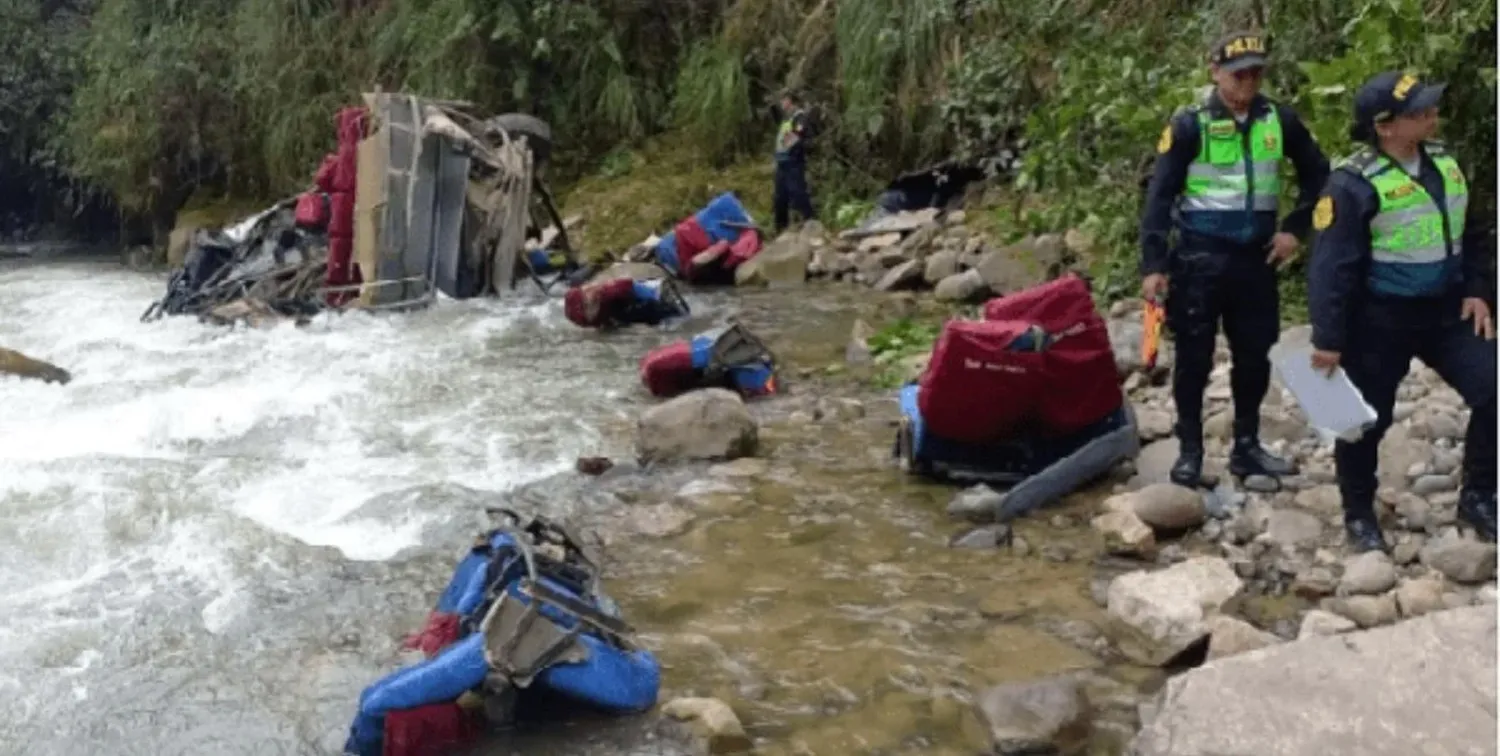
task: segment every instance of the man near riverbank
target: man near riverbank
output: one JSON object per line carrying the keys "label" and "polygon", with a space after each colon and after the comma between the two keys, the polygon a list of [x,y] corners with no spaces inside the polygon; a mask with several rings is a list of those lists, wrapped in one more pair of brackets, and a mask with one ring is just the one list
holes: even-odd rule
{"label": "man near riverbank", "polygon": [[1335,170],[1313,215],[1318,234],[1308,274],[1314,366],[1331,374],[1340,365],[1378,415],[1377,423],[1354,443],[1339,441],[1334,454],[1349,543],[1360,551],[1385,549],[1374,508],[1379,443],[1390,425],[1398,386],[1417,356],[1461,395],[1472,411],[1467,432],[1458,513],[1484,540],[1496,540],[1496,353],[1493,317],[1486,298],[1492,295],[1483,257],[1494,252],[1476,202],[1471,202],[1467,182],[1455,159],[1434,138],[1443,86],[1394,70],[1373,77],[1356,93],[1351,137],[1365,144]]}
{"label": "man near riverbank", "polygon": [[785,230],[789,223],[790,211],[794,210],[806,221],[815,217],[806,175],[806,139],[810,136],[805,112],[795,94],[788,92],[782,95],[779,112],[780,122],[776,138],[773,201],[774,224],[777,235]]}
{"label": "man near riverbank", "polygon": [[[1269,52],[1266,40],[1259,32],[1241,32],[1220,39],[1211,49],[1209,70],[1215,86],[1206,101],[1177,113],[1162,132],[1141,226],[1143,297],[1154,302],[1165,295],[1167,323],[1176,336],[1177,356],[1172,379],[1180,454],[1169,474],[1173,483],[1193,487],[1201,484],[1203,457],[1203,398],[1213,363],[1216,333],[1221,318],[1233,359],[1230,379],[1234,405],[1234,442],[1228,467],[1235,476],[1279,476],[1296,472],[1292,464],[1267,452],[1259,443],[1260,407],[1270,383],[1269,350],[1280,334],[1277,268],[1291,258],[1308,231],[1314,201],[1328,175],[1329,163],[1296,112],[1259,94]],[[1278,172],[1284,158],[1292,160],[1299,187],[1298,205],[1277,225],[1281,188]],[[1172,229],[1177,231],[1176,244],[1168,246]]]}

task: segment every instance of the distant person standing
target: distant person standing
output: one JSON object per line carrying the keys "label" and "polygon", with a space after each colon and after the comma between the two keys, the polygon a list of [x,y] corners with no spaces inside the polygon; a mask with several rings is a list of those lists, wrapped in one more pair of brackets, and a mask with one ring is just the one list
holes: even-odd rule
{"label": "distant person standing", "polygon": [[[1328,161],[1295,111],[1260,94],[1269,49],[1265,38],[1257,32],[1240,32],[1220,39],[1209,52],[1209,71],[1215,87],[1206,100],[1173,116],[1161,135],[1141,226],[1143,297],[1153,302],[1166,295],[1166,320],[1176,338],[1177,356],[1172,381],[1180,455],[1169,472],[1171,481],[1183,486],[1198,486],[1203,476],[1203,398],[1212,368],[1216,334],[1221,320],[1233,356],[1230,379],[1234,406],[1233,445],[1228,467],[1235,476],[1279,476],[1295,473],[1294,465],[1267,452],[1259,443],[1260,410],[1270,379],[1269,349],[1279,337],[1279,295],[1276,269],[1292,257],[1309,228],[1313,204],[1329,173]],[[1278,224],[1281,164],[1289,158],[1295,168],[1299,186],[1297,206]],[[1177,231],[1176,245],[1168,245],[1173,228]]]}
{"label": "distant person standing", "polygon": [[1337,442],[1335,458],[1349,544],[1361,551],[1385,549],[1375,510],[1379,445],[1391,422],[1398,386],[1408,372],[1412,357],[1419,357],[1460,394],[1471,410],[1462,465],[1463,487],[1457,506],[1457,517],[1471,525],[1483,540],[1496,540],[1496,348],[1485,257],[1493,254],[1487,227],[1457,161],[1434,138],[1438,124],[1438,106],[1445,87],[1394,71],[1373,76],[1355,95],[1352,138],[1365,144],[1335,170],[1313,214],[1318,234],[1308,272],[1314,367],[1331,373],[1340,365],[1378,415],[1377,423],[1356,442]]}
{"label": "distant person standing", "polygon": [[780,121],[776,139],[774,188],[773,197],[775,231],[779,234],[789,226],[790,211],[795,210],[804,221],[816,218],[806,176],[806,141],[810,135],[806,114],[795,94],[788,92],[782,95],[778,114]]}

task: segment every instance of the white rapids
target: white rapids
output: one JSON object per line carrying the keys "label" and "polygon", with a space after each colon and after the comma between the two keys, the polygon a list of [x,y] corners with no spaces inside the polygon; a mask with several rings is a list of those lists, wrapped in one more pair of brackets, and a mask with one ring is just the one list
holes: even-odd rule
{"label": "white rapids", "polygon": [[[10,703],[0,721],[0,754],[327,753],[340,746],[360,688],[385,671],[393,642],[427,606],[382,607],[381,602],[420,600],[425,585],[393,565],[474,498],[567,469],[579,455],[623,453],[639,392],[634,365],[646,349],[680,335],[650,333],[601,338],[568,325],[555,298],[442,302],[417,313],[324,315],[303,327],[222,329],[183,316],[142,324],[139,315],[164,289],[163,277],[127,271],[115,263],[71,261],[0,269],[0,344],[72,371],[67,387],[0,376],[0,617],[0,700]],[[460,544],[426,544],[447,565]],[[337,647],[351,633],[364,636],[357,652]]]}

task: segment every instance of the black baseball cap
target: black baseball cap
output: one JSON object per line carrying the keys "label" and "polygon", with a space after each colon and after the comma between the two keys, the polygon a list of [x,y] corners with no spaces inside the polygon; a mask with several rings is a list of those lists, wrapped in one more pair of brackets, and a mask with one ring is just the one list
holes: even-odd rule
{"label": "black baseball cap", "polygon": [[1447,84],[1424,81],[1415,75],[1400,71],[1387,71],[1370,78],[1356,93],[1354,99],[1354,125],[1351,129],[1351,137],[1358,141],[1367,141],[1374,136],[1373,125],[1400,116],[1421,111],[1439,105]]}
{"label": "black baseball cap", "polygon": [[1248,31],[1230,33],[1216,41],[1209,53],[1210,63],[1230,72],[1267,66],[1270,47],[1268,38],[1260,32]]}

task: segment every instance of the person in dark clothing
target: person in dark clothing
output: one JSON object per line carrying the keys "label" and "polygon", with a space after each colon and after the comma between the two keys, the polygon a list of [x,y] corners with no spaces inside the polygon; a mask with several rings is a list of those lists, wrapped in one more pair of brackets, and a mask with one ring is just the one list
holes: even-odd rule
{"label": "person in dark clothing", "polygon": [[[1168,294],[1164,307],[1178,347],[1172,383],[1180,454],[1170,472],[1171,481],[1184,486],[1201,485],[1203,457],[1203,402],[1221,320],[1232,354],[1231,384],[1234,404],[1234,441],[1228,467],[1234,476],[1294,474],[1294,465],[1267,452],[1259,443],[1260,410],[1270,379],[1269,349],[1279,337],[1279,296],[1276,269],[1292,257],[1309,227],[1314,200],[1328,176],[1329,162],[1296,112],[1259,94],[1269,49],[1262,34],[1243,31],[1221,39],[1211,48],[1209,70],[1216,87],[1202,103],[1179,111],[1162,131],[1141,225],[1143,297],[1152,302]],[[1278,224],[1281,162],[1290,158],[1298,178],[1298,205]],[[1168,239],[1175,228],[1175,245]]]}
{"label": "person in dark clothing", "polygon": [[801,107],[795,95],[787,93],[782,96],[779,113],[781,119],[776,138],[773,206],[775,231],[779,234],[789,225],[790,211],[796,210],[804,221],[816,218],[806,176],[806,140],[810,135],[805,111]]}
{"label": "person in dark clothing", "polygon": [[1353,139],[1366,144],[1335,169],[1313,215],[1318,234],[1308,274],[1314,367],[1331,374],[1340,366],[1378,415],[1377,423],[1355,442],[1337,442],[1335,460],[1349,543],[1360,551],[1385,549],[1374,506],[1379,443],[1390,426],[1397,390],[1414,356],[1420,358],[1461,395],[1472,411],[1466,438],[1458,516],[1486,540],[1496,540],[1496,351],[1485,258],[1494,253],[1489,220],[1482,217],[1456,160],[1433,139],[1443,87],[1394,70],[1374,76],[1355,94]]}

